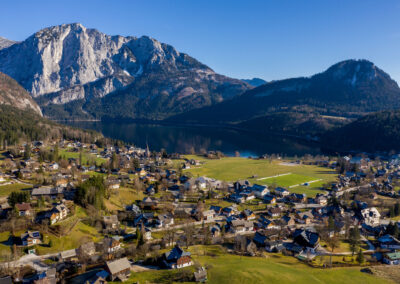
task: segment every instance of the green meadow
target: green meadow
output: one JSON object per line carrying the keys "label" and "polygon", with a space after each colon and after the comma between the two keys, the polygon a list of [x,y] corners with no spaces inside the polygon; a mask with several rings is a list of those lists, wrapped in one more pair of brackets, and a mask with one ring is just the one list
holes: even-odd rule
{"label": "green meadow", "polygon": [[[292,192],[301,193],[305,193],[310,196],[314,196],[319,192],[319,188],[325,183],[334,181],[336,177],[336,173],[330,169],[312,165],[292,164],[277,160],[258,160],[235,157],[228,157],[217,160],[206,159],[196,156],[187,156],[187,158],[193,158],[202,162],[202,164],[186,170],[196,176],[205,176],[230,182],[246,179],[253,183],[279,186],[288,188]],[[317,181],[305,186],[303,184],[311,181]]]}

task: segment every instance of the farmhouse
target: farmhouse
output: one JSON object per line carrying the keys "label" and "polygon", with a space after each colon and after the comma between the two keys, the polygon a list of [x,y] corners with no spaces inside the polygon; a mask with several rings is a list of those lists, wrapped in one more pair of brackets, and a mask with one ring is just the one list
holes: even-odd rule
{"label": "farmhouse", "polygon": [[179,246],[175,246],[172,250],[164,254],[164,264],[168,267],[173,269],[177,269],[193,265],[193,262],[191,258],[191,254],[188,252],[184,252]]}
{"label": "farmhouse", "polygon": [[129,278],[131,271],[130,273],[131,266],[127,258],[126,257],[112,261],[110,261],[106,263],[107,271],[109,272],[111,281],[119,280],[123,282],[124,281],[125,281]]}

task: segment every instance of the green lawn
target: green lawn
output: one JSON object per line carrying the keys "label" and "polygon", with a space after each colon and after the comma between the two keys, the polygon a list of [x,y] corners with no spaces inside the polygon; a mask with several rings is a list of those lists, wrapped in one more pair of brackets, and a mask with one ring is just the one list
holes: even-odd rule
{"label": "green lawn", "polygon": [[[98,166],[106,162],[106,159],[98,157],[96,155],[89,153],[86,151],[85,150],[82,154],[82,161],[83,165],[87,164],[88,159],[89,160],[94,160]],[[61,157],[68,159],[69,158],[73,158],[78,160],[80,156],[80,153],[78,152],[69,152],[68,149],[61,149],[59,152]]]}
{"label": "green lawn", "polygon": [[[279,186],[286,187],[305,183],[310,181],[319,180],[318,182],[312,183],[308,186],[301,186],[290,188],[289,191],[298,193],[302,192],[306,193],[310,196],[315,196],[322,184],[336,180],[336,175],[334,171],[322,167],[306,165],[295,165],[291,166],[283,163],[283,161],[256,160],[244,158],[232,157],[223,158],[218,160],[210,160],[195,156],[187,156],[187,158],[192,158],[203,161],[203,164],[194,168],[186,170],[196,176],[205,176],[231,182],[242,179],[246,179],[254,183],[271,185],[275,184]],[[286,174],[286,175],[275,177],[273,176]],[[271,178],[263,179],[267,177]],[[256,178],[251,177],[256,176]]]}
{"label": "green lawn", "polygon": [[[312,268],[299,261],[293,257],[289,257],[277,254],[267,254],[266,258],[256,257],[242,257],[224,253],[219,246],[197,246],[189,248],[196,263],[208,267],[208,283],[228,284],[241,283],[308,283],[350,283],[355,284],[360,283],[365,284],[372,283],[391,283],[386,280],[372,276],[368,274],[360,272],[360,267],[324,269]],[[126,283],[134,283],[138,281],[141,283],[169,283],[168,280],[162,281],[160,279],[168,279],[168,275],[172,276],[176,271],[165,271],[156,271],[137,273],[132,273],[130,280]],[[204,256],[204,251],[208,252]]]}
{"label": "green lawn", "polygon": [[11,184],[0,186],[0,197],[8,196],[11,192],[20,191],[24,189],[29,189],[33,187],[27,185],[18,183],[13,183],[15,184]]}

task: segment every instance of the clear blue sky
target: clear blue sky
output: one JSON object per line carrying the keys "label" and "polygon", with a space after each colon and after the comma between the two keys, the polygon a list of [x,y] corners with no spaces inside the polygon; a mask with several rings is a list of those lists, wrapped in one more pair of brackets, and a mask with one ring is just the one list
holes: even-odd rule
{"label": "clear blue sky", "polygon": [[191,0],[181,1],[167,0],[161,1],[107,0],[53,0],[49,1],[31,0],[14,0],[0,2],[0,36],[15,40],[22,40],[38,30],[45,27],[64,23],[79,22],[88,27],[97,29],[108,34],[135,35],[135,36],[148,35],[161,41],[172,45],[180,51],[185,52],[211,67],[217,72],[238,78],[260,77],[266,80],[280,79],[303,75],[307,76],[324,70],[338,61],[353,58],[364,58],[372,61],[400,83],[400,1],[382,0],[345,0],[341,1],[313,0],[238,1],[234,0]]}

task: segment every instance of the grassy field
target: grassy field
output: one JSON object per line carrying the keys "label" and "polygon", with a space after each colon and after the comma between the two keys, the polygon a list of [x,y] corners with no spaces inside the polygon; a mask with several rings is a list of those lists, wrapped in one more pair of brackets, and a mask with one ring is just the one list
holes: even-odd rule
{"label": "grassy field", "polygon": [[[227,283],[231,284],[240,283],[327,283],[361,283],[366,284],[371,283],[393,283],[383,279],[375,277],[365,273],[360,272],[360,267],[348,268],[340,268],[326,269],[312,268],[294,258],[275,254],[268,254],[266,258],[256,257],[242,257],[225,253],[217,246],[210,246],[206,247],[198,246],[189,248],[196,263],[208,268],[208,283],[216,283],[220,284]],[[148,271],[150,272],[132,273],[130,280],[126,283],[134,283],[138,281],[141,283],[171,283],[167,281],[163,282],[159,281],[163,279],[168,279],[168,273],[172,277],[176,271]]]}
{"label": "grassy field", "polygon": [[126,187],[122,187],[117,190],[114,191],[111,196],[110,199],[106,200],[105,198],[104,202],[106,207],[109,211],[119,210],[124,208],[124,206],[129,205],[139,200],[142,200],[145,196],[143,192],[139,192],[137,193],[134,189]]}
{"label": "grassy field", "polygon": [[[88,159],[89,160],[94,160],[98,166],[99,165],[100,165],[106,162],[107,161],[103,158],[100,158],[93,154],[92,154],[85,151],[82,154],[82,163],[83,165],[87,164]],[[61,149],[59,152],[61,157],[68,159],[69,158],[79,159],[80,153],[78,152],[69,152],[68,149]]]}
{"label": "grassy field", "polygon": [[335,180],[336,176],[335,172],[329,169],[317,166],[301,165],[290,165],[282,161],[256,160],[244,158],[238,158],[234,157],[224,158],[217,160],[210,160],[195,156],[187,156],[187,158],[192,158],[203,161],[203,164],[187,170],[195,176],[205,176],[231,182],[242,179],[246,179],[254,183],[287,187],[304,184],[306,182],[320,180],[317,182],[312,183],[308,186],[298,186],[289,188],[290,192],[305,193],[310,196],[315,196],[319,191],[318,189],[325,183],[330,182]]}
{"label": "grassy field", "polygon": [[11,184],[0,186],[0,197],[8,196],[11,192],[20,191],[25,189],[29,189],[32,188],[31,186],[23,184],[17,183],[13,183],[15,184]]}

